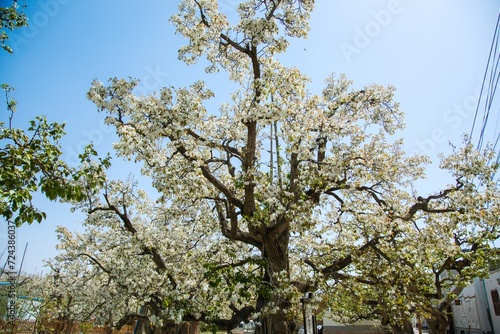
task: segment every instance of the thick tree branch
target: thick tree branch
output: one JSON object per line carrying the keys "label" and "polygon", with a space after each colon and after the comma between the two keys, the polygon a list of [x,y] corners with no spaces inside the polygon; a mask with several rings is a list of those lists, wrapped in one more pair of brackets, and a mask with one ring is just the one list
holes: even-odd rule
{"label": "thick tree branch", "polygon": [[316,266],[310,259],[304,259],[304,263],[308,264],[314,271],[322,273],[326,278],[330,277],[334,278],[338,276],[340,271],[344,269],[352,263],[354,259],[353,257],[362,254],[367,248],[371,248],[378,243],[380,238],[374,238],[367,242],[356,250],[347,255],[342,258],[338,259],[328,266],[321,269]]}
{"label": "thick tree branch", "polygon": [[202,314],[201,320],[203,321],[210,322],[215,324],[219,330],[224,330],[229,331],[237,327],[241,322],[245,322],[249,320],[251,315],[255,312],[255,308],[252,306],[245,306],[240,309],[236,308],[234,304],[232,304],[228,307],[233,311],[233,313],[230,319],[222,319],[208,320],[206,315]]}
{"label": "thick tree branch", "polygon": [[422,211],[430,213],[439,213],[458,212],[462,212],[463,208],[455,208],[433,209],[429,208],[429,204],[431,200],[435,200],[442,199],[446,198],[451,193],[458,191],[463,187],[463,183],[457,180],[457,186],[453,188],[448,188],[436,195],[431,195],[426,198],[418,197],[418,202],[412,205],[405,216],[400,218],[407,221],[411,220],[417,212]]}

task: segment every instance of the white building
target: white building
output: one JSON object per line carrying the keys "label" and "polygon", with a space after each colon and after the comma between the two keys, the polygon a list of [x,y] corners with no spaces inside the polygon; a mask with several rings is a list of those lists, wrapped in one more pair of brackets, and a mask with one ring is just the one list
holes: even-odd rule
{"label": "white building", "polygon": [[465,288],[460,294],[452,307],[454,325],[456,334],[478,334],[493,333],[500,334],[500,268],[491,271],[489,278],[484,279],[476,278],[473,283]]}

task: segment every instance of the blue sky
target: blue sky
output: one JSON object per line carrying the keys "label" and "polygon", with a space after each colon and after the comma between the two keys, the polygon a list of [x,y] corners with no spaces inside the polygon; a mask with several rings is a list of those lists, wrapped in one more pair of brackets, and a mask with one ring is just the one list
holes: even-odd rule
{"label": "blue sky", "polygon": [[[499,0],[470,1],[466,0],[358,0],[342,1],[318,0],[312,17],[310,34],[308,40],[293,40],[288,53],[281,57],[285,64],[298,67],[313,80],[309,88],[315,93],[320,93],[326,77],[331,73],[345,73],[357,88],[371,83],[390,84],[397,88],[396,97],[406,114],[407,129],[399,135],[405,138],[408,153],[416,151],[430,155],[435,161],[438,153],[448,151],[448,140],[459,144],[461,134],[470,132],[478,96],[500,7]],[[102,154],[110,151],[114,136],[112,130],[104,126],[103,117],[85,97],[93,78],[105,81],[111,77],[133,77],[141,80],[140,92],[150,93],[167,85],[184,86],[203,78],[216,93],[223,94],[227,89],[223,74],[205,76],[202,66],[187,66],[177,60],[177,48],[185,42],[174,30],[168,19],[176,10],[178,1],[167,0],[133,1],[26,0],[30,26],[10,34],[14,54],[0,53],[0,82],[15,86],[14,96],[19,103],[14,125],[21,128],[37,115],[46,115],[50,121],[65,122],[68,134],[62,142],[66,161],[75,163],[78,152],[91,141]],[[18,258],[22,255],[25,244],[29,243],[23,270],[32,273],[42,271],[43,259],[55,255],[56,234],[55,227],[60,224],[79,230],[83,216],[70,213],[68,206],[38,198],[37,203],[48,213],[48,219],[39,225],[24,226],[18,229]],[[431,191],[442,179],[436,168],[430,167],[428,183],[422,185],[422,192]],[[234,10],[239,0],[220,0],[220,8],[229,16]],[[132,169],[120,167],[116,160],[112,177],[125,177]],[[5,241],[5,232],[1,231],[0,240]],[[7,119],[5,110],[1,120]]]}

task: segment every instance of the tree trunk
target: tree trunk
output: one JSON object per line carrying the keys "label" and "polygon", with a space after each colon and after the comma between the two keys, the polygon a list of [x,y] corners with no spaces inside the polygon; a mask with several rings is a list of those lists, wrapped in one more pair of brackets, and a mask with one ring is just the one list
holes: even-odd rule
{"label": "tree trunk", "polygon": [[403,327],[404,333],[413,334],[414,332],[412,322],[409,320],[405,319],[404,321],[403,319]]}
{"label": "tree trunk", "polygon": [[390,327],[393,333],[396,334],[413,334],[414,332],[413,327],[410,321],[406,320],[403,320],[401,325],[401,323],[390,325]]}
{"label": "tree trunk", "polygon": [[448,319],[445,317],[441,316],[437,316],[434,318],[430,319],[426,319],[428,324],[430,333],[433,334],[445,334],[447,333]]}
{"label": "tree trunk", "polygon": [[265,271],[264,280],[265,284],[268,284],[272,291],[270,296],[259,296],[257,307],[258,312],[263,307],[271,305],[275,305],[273,313],[264,315],[261,326],[261,334],[291,334],[293,326],[286,317],[287,310],[290,306],[290,301],[277,296],[274,291],[280,288],[280,282],[276,278],[276,274],[284,274],[289,275],[289,261],[288,256],[289,234],[289,228],[287,228],[279,234],[274,231],[269,233],[263,245],[262,254],[268,263]]}

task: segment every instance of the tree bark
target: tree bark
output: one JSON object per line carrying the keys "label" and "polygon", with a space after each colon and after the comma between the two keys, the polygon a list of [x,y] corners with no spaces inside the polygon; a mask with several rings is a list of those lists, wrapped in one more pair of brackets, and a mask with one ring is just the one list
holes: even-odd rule
{"label": "tree bark", "polygon": [[403,319],[403,327],[404,333],[413,334],[414,332],[412,322],[409,320],[405,319],[404,321]]}
{"label": "tree bark", "polygon": [[448,320],[446,317],[442,316],[437,316],[434,318],[430,319],[426,319],[428,324],[430,333],[433,334],[445,334],[448,332],[446,332],[448,324]]}
{"label": "tree bark", "polygon": [[276,274],[285,272],[288,277],[289,273],[288,247],[289,245],[289,226],[276,233],[275,226],[269,228],[265,239],[263,243],[262,251],[262,255],[267,261],[267,265],[264,276],[264,284],[268,284],[271,289],[271,293],[270,297],[260,295],[257,304],[257,311],[270,304],[275,305],[278,310],[267,315],[262,319],[261,330],[261,334],[291,334],[294,326],[286,316],[286,310],[290,307],[291,301],[285,299],[273,293],[275,290],[280,288],[280,283],[276,278]]}

